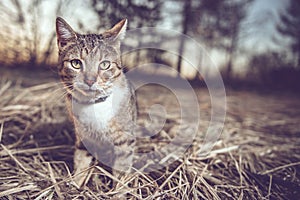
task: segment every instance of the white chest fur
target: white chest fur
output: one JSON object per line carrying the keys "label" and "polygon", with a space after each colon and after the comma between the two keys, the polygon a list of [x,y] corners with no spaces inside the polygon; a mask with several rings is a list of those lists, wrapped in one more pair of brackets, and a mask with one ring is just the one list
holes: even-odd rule
{"label": "white chest fur", "polygon": [[73,101],[72,108],[74,115],[76,116],[80,123],[84,124],[86,126],[91,130],[102,132],[102,131],[106,131],[110,128],[108,126],[110,121],[111,121],[118,112],[120,108],[122,100],[127,97],[126,96],[126,88],[124,92],[124,89],[114,88],[112,94],[103,102],[98,103],[94,104],[80,104]]}

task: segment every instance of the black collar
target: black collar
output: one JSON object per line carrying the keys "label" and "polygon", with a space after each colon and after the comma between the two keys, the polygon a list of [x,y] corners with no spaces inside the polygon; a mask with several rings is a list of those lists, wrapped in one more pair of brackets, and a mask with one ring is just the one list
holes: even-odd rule
{"label": "black collar", "polygon": [[84,102],[80,101],[74,97],[73,98],[71,94],[68,94],[68,99],[72,101],[72,100],[79,104],[88,105],[100,103],[105,101],[108,97],[109,96],[101,97],[99,98],[94,101],[88,102]]}

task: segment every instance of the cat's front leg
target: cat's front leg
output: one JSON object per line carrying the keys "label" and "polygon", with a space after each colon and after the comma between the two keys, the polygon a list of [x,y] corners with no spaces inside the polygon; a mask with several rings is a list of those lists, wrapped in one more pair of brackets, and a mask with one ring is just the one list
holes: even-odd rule
{"label": "cat's front leg", "polygon": [[78,189],[84,187],[85,183],[87,182],[87,178],[89,173],[89,168],[91,165],[93,161],[93,157],[90,155],[86,149],[76,148],[75,146],[74,157],[74,176],[73,180],[75,184],[75,185]]}
{"label": "cat's front leg", "polygon": [[114,147],[114,162],[112,167],[113,171],[113,175],[118,179],[124,179],[124,177],[132,171],[133,159],[134,155],[135,139],[131,134],[130,132],[122,132],[120,131],[114,139],[113,143]]}
{"label": "cat's front leg", "polygon": [[[113,165],[113,169],[114,175],[124,174],[124,175],[129,173],[132,171],[132,167],[134,154],[134,148],[128,144],[127,144],[123,146],[115,146],[114,149],[115,160]],[[129,143],[131,142],[127,142],[125,143]],[[119,171],[119,173],[116,172]]]}
{"label": "cat's front leg", "polygon": [[77,133],[80,131],[85,131],[84,128],[79,129],[81,128],[78,125],[76,128],[76,137],[74,155],[73,161],[74,165],[74,176],[73,180],[77,188],[81,188],[84,187],[85,183],[87,182],[87,178],[89,173],[89,167],[92,165],[93,161],[93,156],[89,153],[85,147],[85,146],[82,141],[84,139]]}
{"label": "cat's front leg", "polygon": [[135,141],[132,137],[128,137],[124,136],[117,139],[113,142],[114,146],[114,162],[112,167],[114,178],[115,176],[118,181],[114,181],[115,190],[119,193],[116,195],[117,199],[126,199],[126,195],[128,191],[126,180],[128,179],[128,175],[132,172],[132,168],[134,155],[134,151]]}

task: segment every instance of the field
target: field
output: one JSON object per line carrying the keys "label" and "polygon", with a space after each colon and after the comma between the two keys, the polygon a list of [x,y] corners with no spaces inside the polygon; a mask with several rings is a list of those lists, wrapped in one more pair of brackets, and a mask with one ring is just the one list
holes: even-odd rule
{"label": "field", "polygon": [[[74,131],[66,113],[62,92],[58,81],[52,73],[1,70],[0,99],[0,199],[110,199],[122,196],[127,199],[298,199],[300,195],[300,105],[299,96],[283,94],[277,91],[269,92],[240,91],[227,89],[227,106],[226,119],[222,134],[215,144],[214,148],[204,157],[198,155],[210,120],[211,105],[209,93],[205,88],[195,88],[201,112],[199,130],[183,157],[176,159],[169,165],[148,173],[137,170],[127,176],[125,181],[116,180],[106,167],[96,164],[87,169],[87,177],[85,187],[79,189],[74,185],[72,180],[78,174],[73,174]],[[139,124],[145,124],[150,121],[147,117],[147,108],[154,104],[159,104],[165,107],[168,113],[166,122],[161,131],[150,138],[144,138],[138,142],[138,151],[148,151],[164,145],[171,140],[180,121],[180,114],[175,96],[164,88],[154,85],[142,87],[137,91],[140,110]],[[117,188],[112,186],[112,180],[119,182],[123,186]],[[161,117],[158,113],[157,120]]]}

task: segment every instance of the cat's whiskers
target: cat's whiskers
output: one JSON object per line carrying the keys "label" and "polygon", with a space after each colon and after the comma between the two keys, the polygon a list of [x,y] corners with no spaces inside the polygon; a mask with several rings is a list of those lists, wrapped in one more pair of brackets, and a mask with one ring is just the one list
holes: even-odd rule
{"label": "cat's whiskers", "polygon": [[57,88],[53,91],[51,93],[51,98],[52,96],[55,101],[56,102],[60,102],[66,97],[69,92],[67,91],[71,91],[72,93],[72,85],[67,86],[63,84],[57,84],[63,87]]}
{"label": "cat's whiskers", "polygon": [[65,92],[66,89],[68,89],[72,88],[72,85],[67,85],[61,83],[57,84],[58,88],[56,88],[53,92],[52,90],[52,94],[54,94],[61,91]]}
{"label": "cat's whiskers", "polygon": [[88,95],[85,91],[80,89],[77,87],[76,87],[73,89],[81,93],[85,96],[89,96]]}

